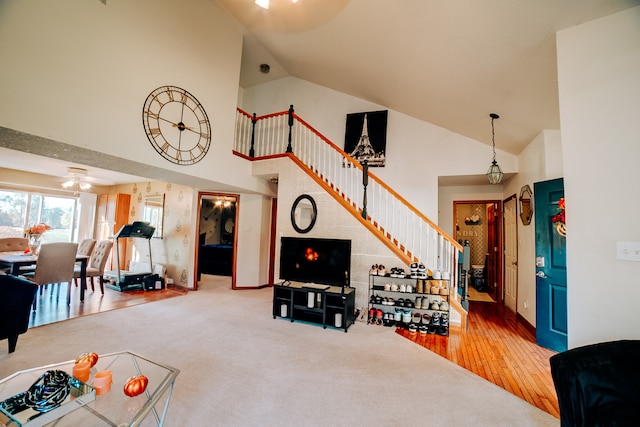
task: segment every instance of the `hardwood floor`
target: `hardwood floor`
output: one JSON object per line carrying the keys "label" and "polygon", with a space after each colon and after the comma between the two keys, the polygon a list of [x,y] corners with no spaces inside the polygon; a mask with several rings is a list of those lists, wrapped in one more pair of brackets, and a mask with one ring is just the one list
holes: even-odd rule
{"label": "hardwood floor", "polygon": [[71,292],[71,304],[67,306],[67,293],[68,287],[66,283],[40,288],[37,297],[37,310],[31,314],[29,327],[35,327],[68,319],[131,306],[183,295],[187,292],[179,288],[171,288],[153,291],[145,291],[141,290],[122,292],[106,288],[103,296],[100,291],[99,285],[94,286],[96,290],[92,291],[90,285],[85,294],[85,303],[79,303],[79,288],[72,285]]}
{"label": "hardwood floor", "polygon": [[550,372],[549,359],[555,352],[541,347],[535,344],[535,337],[516,320],[516,316],[503,305],[494,303],[469,301],[469,327],[466,333],[452,329],[448,337],[444,336],[414,333],[409,333],[405,328],[396,328],[397,333],[499,386],[504,389],[552,415],[559,418],[559,411],[557,397]]}
{"label": "hardwood floor", "polygon": [[[513,313],[500,304],[485,302],[469,301],[469,330],[465,333],[452,329],[449,336],[412,334],[402,328],[397,328],[396,332],[435,353],[482,377],[554,416],[559,417],[558,403],[550,372],[549,359],[555,352],[536,345],[534,336],[517,321]],[[38,296],[38,310],[31,315],[30,328],[67,319],[183,295],[187,292],[178,287],[152,292],[138,291],[120,292],[107,288],[102,296],[97,286],[95,291],[87,290],[84,304],[78,304],[78,288],[72,286],[72,303],[68,307],[66,303],[66,283],[58,287],[50,287]]]}

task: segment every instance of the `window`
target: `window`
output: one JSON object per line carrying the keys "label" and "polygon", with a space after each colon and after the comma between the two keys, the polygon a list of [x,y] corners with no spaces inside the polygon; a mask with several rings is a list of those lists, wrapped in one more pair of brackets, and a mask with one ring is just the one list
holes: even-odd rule
{"label": "window", "polygon": [[0,189],[0,237],[22,237],[26,227],[40,223],[46,223],[52,228],[43,235],[42,243],[75,241],[77,235],[78,219],[78,199],[74,197],[65,197],[33,192]]}

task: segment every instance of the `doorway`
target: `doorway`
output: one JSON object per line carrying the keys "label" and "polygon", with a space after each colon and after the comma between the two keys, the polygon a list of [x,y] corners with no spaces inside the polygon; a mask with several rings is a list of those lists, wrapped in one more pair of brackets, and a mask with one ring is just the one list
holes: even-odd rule
{"label": "doorway", "polygon": [[563,178],[534,183],[534,191],[536,202],[534,207],[536,219],[535,227],[536,247],[536,338],[537,344],[558,352],[567,350],[568,323],[567,314],[566,234],[564,228],[557,227],[553,220],[559,212],[564,209],[564,187]]}
{"label": "doorway", "polygon": [[514,313],[517,313],[518,274],[518,250],[517,217],[516,211],[517,209],[516,196],[514,195],[504,201],[504,211],[503,215],[504,219],[504,302],[506,307]]}
{"label": "doorway", "polygon": [[503,303],[502,257],[498,255],[502,253],[502,202],[498,200],[475,200],[473,201],[454,201],[454,221],[455,239],[469,247],[470,267],[469,287],[470,299],[474,299],[473,294],[477,294],[481,300],[488,300]]}
{"label": "doorway", "polygon": [[198,241],[196,259],[197,280],[200,281],[202,274],[232,277],[232,288],[235,284],[235,264],[237,244],[236,226],[239,207],[239,196],[235,194],[200,192],[199,196],[198,233]]}

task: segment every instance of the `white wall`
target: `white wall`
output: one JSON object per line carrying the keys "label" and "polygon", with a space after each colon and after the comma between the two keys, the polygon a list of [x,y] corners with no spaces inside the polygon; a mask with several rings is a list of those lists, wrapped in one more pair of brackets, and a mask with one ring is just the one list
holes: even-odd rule
{"label": "white wall", "polygon": [[[60,0],[53,2],[33,0],[3,0],[0,4],[0,57],[4,58],[0,83],[0,126],[112,155],[254,191],[261,190],[260,181],[251,176],[247,162],[232,155],[242,43],[242,33],[228,16],[209,0],[147,0],[103,2],[97,1]],[[157,154],[147,139],[142,122],[142,108],[148,94],[162,85],[176,85],[191,92],[204,106],[212,125],[212,144],[208,155],[196,165],[180,166],[169,162]],[[68,158],[70,154],[57,153],[60,158]]]}
{"label": "white wall", "polygon": [[[387,132],[386,166],[382,168],[370,168],[371,172],[380,178],[434,222],[438,222],[438,176],[448,176],[485,174],[491,159],[491,149],[487,145],[426,122],[415,119],[389,109]],[[275,81],[243,90],[242,107],[247,113],[261,115],[287,110],[290,104],[294,105],[295,112],[313,127],[338,146],[344,147],[346,114],[361,112],[383,110],[387,108],[295,78],[284,78]],[[498,150],[497,155],[504,172],[518,172],[518,157]]]}
{"label": "white wall", "polygon": [[616,339],[640,339],[640,282],[640,262],[623,261],[616,259],[616,241],[640,242],[640,227],[638,223],[640,200],[636,195],[640,152],[640,6],[629,10],[561,31],[557,35],[560,110],[565,184],[567,231],[568,315],[569,347]]}
{"label": "white wall", "polygon": [[[519,155],[520,172],[505,184],[504,193],[505,199],[514,195],[519,199],[521,188],[525,185],[529,185],[533,192],[534,183],[562,177],[562,156],[560,140],[560,131],[547,131],[542,132],[535,137]],[[518,233],[518,276],[517,311],[531,326],[536,326],[536,291],[535,268],[535,234],[536,216],[534,215],[529,226],[524,226],[519,216],[520,212],[518,203],[517,235]],[[536,198],[534,193],[533,201],[535,209]]]}
{"label": "white wall", "polygon": [[[279,173],[277,229],[276,233],[275,280],[279,280],[280,239],[282,236],[299,237],[348,239],[352,241],[351,274],[351,286],[356,287],[356,306],[363,308],[367,306],[368,298],[368,283],[370,267],[374,264],[383,264],[389,269],[393,267],[407,268],[385,245],[363,227],[361,223],[350,214],[338,202],[288,158],[260,161],[254,165],[254,174]],[[310,232],[302,235],[297,233],[291,225],[290,214],[295,199],[302,194],[309,194],[316,203],[318,213],[316,223]]]}

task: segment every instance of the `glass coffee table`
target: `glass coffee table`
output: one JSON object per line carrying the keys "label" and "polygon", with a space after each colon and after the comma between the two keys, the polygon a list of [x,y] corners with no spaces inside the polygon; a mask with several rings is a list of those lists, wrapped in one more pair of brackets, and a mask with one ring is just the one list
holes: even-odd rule
{"label": "glass coffee table", "polygon": [[[57,408],[32,418],[26,410],[13,415],[2,409],[1,402],[6,402],[26,391],[47,371],[63,371],[71,376],[75,360],[20,371],[0,380],[0,425],[28,427],[46,426],[110,426],[117,427],[132,426],[163,425],[170,401],[175,380],[180,371],[172,367],[156,362],[134,353],[127,351],[100,355],[97,363],[91,370],[91,375],[86,384],[79,382],[73,378],[69,381],[71,392],[66,400]],[[123,393],[123,387],[128,378],[136,375],[145,375],[148,379],[148,385],[144,393],[131,398]],[[107,370],[112,371],[113,383],[110,391],[96,397],[95,390],[91,387],[95,373]]]}

